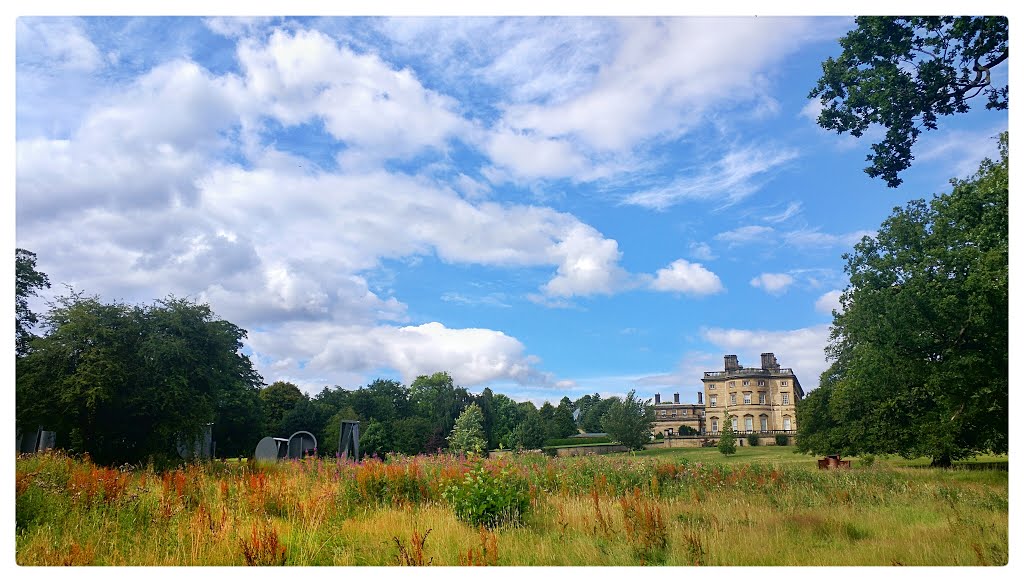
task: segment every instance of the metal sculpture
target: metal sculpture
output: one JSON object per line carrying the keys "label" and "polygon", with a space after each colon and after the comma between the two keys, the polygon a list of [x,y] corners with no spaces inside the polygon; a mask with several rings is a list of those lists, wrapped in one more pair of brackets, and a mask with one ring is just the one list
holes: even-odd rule
{"label": "metal sculpture", "polygon": [[208,460],[213,458],[215,445],[212,436],[212,429],[213,423],[209,423],[204,426],[201,434],[190,443],[187,439],[179,438],[177,445],[177,450],[180,456],[187,461],[199,459]]}
{"label": "metal sculpture", "polygon": [[317,447],[317,442],[315,437],[310,433],[306,431],[297,431],[290,436],[287,442],[287,456],[291,459],[300,459],[304,457],[308,454],[313,454]]}
{"label": "metal sculpture", "polygon": [[353,459],[359,460],[359,422],[354,420],[342,420],[340,424],[338,454],[340,458],[348,458],[350,451]]}
{"label": "metal sculpture", "polygon": [[18,433],[16,448],[17,452],[24,454],[31,454],[55,448],[56,436],[56,432],[44,430],[40,425],[35,432],[28,434]]}
{"label": "metal sculpture", "polygon": [[254,458],[256,461],[275,462],[286,456],[288,439],[278,438],[267,436],[260,440],[254,452]]}

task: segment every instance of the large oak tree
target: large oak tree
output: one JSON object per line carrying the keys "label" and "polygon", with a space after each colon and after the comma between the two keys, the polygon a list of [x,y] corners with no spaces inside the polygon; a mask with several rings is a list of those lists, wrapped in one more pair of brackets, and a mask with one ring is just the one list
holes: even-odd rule
{"label": "large oak tree", "polygon": [[817,453],[891,453],[908,457],[929,456],[937,466],[949,466],[951,461],[988,451],[1002,453],[1008,450],[1008,279],[1008,137],[1000,137],[1000,161],[985,160],[976,174],[967,180],[952,180],[953,192],[936,196],[928,203],[918,199],[894,210],[874,238],[865,237],[846,258],[850,284],[841,297],[841,311],[835,313],[828,353],[832,365],[822,376],[820,386],[798,404],[798,448]]}

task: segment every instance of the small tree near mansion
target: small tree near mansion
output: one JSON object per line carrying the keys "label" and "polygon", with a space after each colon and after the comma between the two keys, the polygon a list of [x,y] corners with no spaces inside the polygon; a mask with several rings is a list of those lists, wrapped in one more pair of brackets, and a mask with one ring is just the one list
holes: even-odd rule
{"label": "small tree near mansion", "polygon": [[635,390],[631,390],[625,400],[613,402],[602,419],[602,426],[612,439],[619,442],[633,450],[639,450],[650,441],[654,417],[654,409],[650,405],[650,400],[642,401],[636,398]]}

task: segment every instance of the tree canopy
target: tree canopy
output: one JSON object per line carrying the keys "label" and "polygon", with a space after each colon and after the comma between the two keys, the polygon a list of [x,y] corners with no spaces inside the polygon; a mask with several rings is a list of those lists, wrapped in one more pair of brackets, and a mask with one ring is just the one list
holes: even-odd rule
{"label": "tree canopy", "polygon": [[650,400],[644,401],[638,399],[635,394],[635,390],[631,390],[625,400],[615,399],[602,419],[602,426],[612,439],[634,450],[639,450],[650,441],[654,418],[654,409],[650,404]]}
{"label": "tree canopy", "polygon": [[808,97],[819,98],[824,107],[816,121],[823,128],[860,137],[872,124],[886,128],[885,139],[873,145],[867,159],[871,164],[864,170],[870,177],[882,177],[891,188],[903,183],[898,174],[909,167],[913,158],[912,147],[923,130],[937,129],[938,117],[969,112],[971,99],[983,94],[987,97],[986,109],[1006,110],[1008,103],[1008,87],[992,85],[992,69],[1008,59],[1008,20],[1003,16],[981,17],[887,17],[857,17],[857,28],[838,41],[844,50],[837,59],[829,58],[822,64],[823,74]]}
{"label": "tree canopy", "polygon": [[881,453],[931,457],[935,465],[948,466],[951,461],[987,451],[1000,453],[1008,451],[1008,227],[1008,136],[1000,136],[1000,161],[985,160],[976,174],[967,180],[952,180],[952,193],[935,196],[930,203],[918,199],[894,210],[874,238],[864,238],[846,258],[850,284],[841,297],[841,311],[835,313],[827,352],[832,365],[822,376],[820,386],[798,404],[798,446],[807,452],[844,454]]}
{"label": "tree canopy", "polygon": [[36,270],[36,254],[30,251],[18,248],[16,252],[15,279],[15,311],[16,319],[15,338],[16,356],[24,356],[29,351],[29,341],[34,337],[31,330],[38,322],[38,317],[28,308],[28,300],[30,296],[36,295],[39,289],[51,287],[46,274]]}
{"label": "tree canopy", "polygon": [[247,356],[240,352],[246,331],[215,316],[207,305],[170,297],[147,307],[105,302],[75,294],[60,298],[42,321],[48,335],[32,340],[32,350],[16,362],[16,419],[20,428],[34,430],[38,424],[56,431],[63,445],[79,452],[86,451],[99,463],[137,462],[150,458],[169,461],[177,457],[176,445],[183,439],[197,438],[208,423],[214,423],[215,440],[221,425],[232,427],[231,442],[251,441],[258,431],[258,417],[238,408],[253,404],[261,379]]}

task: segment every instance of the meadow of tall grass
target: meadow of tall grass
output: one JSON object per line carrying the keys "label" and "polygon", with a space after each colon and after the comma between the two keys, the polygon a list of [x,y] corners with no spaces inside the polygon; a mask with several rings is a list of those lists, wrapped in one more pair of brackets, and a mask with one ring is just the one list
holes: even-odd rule
{"label": "meadow of tall grass", "polygon": [[652,455],[555,458],[532,454],[486,460],[442,455],[353,461],[312,458],[269,465],[227,461],[160,472],[144,467],[109,469],[58,452],[21,457],[16,462],[16,558],[19,565],[666,565],[1004,565],[1008,559],[1008,472],[943,470],[880,462],[846,471],[818,471],[812,459],[778,446],[727,459],[701,451],[652,451]]}

